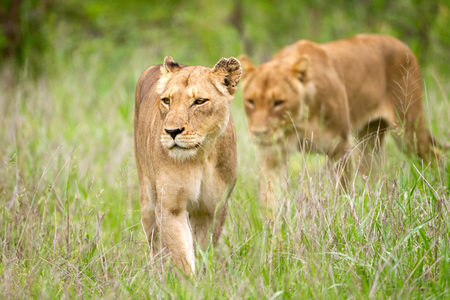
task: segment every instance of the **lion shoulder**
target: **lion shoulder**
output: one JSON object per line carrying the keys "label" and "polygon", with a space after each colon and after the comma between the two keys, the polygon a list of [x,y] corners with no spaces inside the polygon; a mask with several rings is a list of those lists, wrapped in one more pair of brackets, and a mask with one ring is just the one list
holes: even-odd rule
{"label": "lion shoulder", "polygon": [[135,96],[135,103],[136,107],[135,111],[137,115],[139,112],[140,105],[144,99],[145,96],[151,93],[159,79],[161,75],[161,70],[160,72],[161,65],[154,65],[147,68],[141,75],[139,79],[136,87]]}

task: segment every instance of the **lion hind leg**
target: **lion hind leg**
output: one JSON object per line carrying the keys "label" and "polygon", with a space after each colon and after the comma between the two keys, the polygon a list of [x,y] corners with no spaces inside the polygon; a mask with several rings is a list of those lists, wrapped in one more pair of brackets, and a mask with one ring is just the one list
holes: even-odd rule
{"label": "lion hind leg", "polygon": [[421,79],[416,57],[407,55],[401,66],[400,71],[393,74],[390,80],[393,84],[391,85],[387,95],[395,110],[396,119],[393,123],[395,129],[394,134],[395,139],[399,147],[408,155],[413,154],[426,161],[431,161],[435,154],[435,148],[426,125],[422,100],[422,94]]}
{"label": "lion hind leg", "polygon": [[408,155],[415,154],[419,158],[426,161],[431,161],[439,156],[439,145],[435,143],[435,141],[428,130],[425,126],[425,122],[422,114],[411,115],[406,116],[396,127],[397,127],[394,133],[394,138],[399,148]]}

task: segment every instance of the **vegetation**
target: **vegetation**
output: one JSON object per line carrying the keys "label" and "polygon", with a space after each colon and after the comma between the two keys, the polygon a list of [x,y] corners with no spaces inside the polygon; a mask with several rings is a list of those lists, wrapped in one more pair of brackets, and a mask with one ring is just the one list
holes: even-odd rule
{"label": "vegetation", "polygon": [[[229,204],[230,212],[219,246],[197,254],[198,280],[186,279],[169,264],[162,265],[163,257],[149,261],[149,249],[139,222],[138,183],[133,150],[134,89],[139,76],[148,65],[161,63],[167,54],[182,63],[211,66],[222,57],[237,56],[246,51],[256,62],[268,59],[276,50],[301,38],[323,41],[347,37],[359,32],[377,32],[391,34],[409,43],[422,62],[425,92],[424,100],[429,126],[438,140],[446,141],[450,138],[449,75],[449,7],[446,1],[388,0],[330,2],[318,0],[303,5],[295,1],[130,1],[49,1],[24,0],[1,2],[0,16],[4,16],[13,3],[19,3],[20,42],[0,60],[0,298],[92,298],[263,298],[450,298],[450,166],[445,151],[439,163],[429,165],[404,155],[389,138],[380,162],[373,166],[371,177],[358,176],[348,194],[337,191],[324,158],[315,154],[291,156],[288,192],[281,195],[274,222],[267,222],[260,212],[256,197],[259,171],[255,151],[249,142],[241,95],[237,94],[232,110],[238,137],[239,173],[238,182]],[[1,22],[0,47],[5,54],[11,45]]]}

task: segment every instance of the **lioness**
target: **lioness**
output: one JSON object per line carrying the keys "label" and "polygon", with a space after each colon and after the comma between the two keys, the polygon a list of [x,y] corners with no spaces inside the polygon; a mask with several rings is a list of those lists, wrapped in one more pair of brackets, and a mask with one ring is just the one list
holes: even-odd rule
{"label": "lioness", "polygon": [[[422,98],[421,78],[417,59],[406,45],[393,37],[381,35],[358,35],[352,38],[319,44],[306,40],[301,40],[280,50],[271,60],[259,66],[255,67],[245,55],[239,58],[243,69],[242,82],[245,111],[248,118],[249,128],[262,153],[261,163],[266,175],[260,186],[260,197],[267,202],[272,200],[267,198],[268,180],[277,185],[276,177],[280,178],[280,169],[284,169],[286,157],[291,149],[301,147],[308,143],[313,149],[328,155],[335,160],[342,160],[350,148],[349,139],[352,131],[356,132],[357,142],[363,145],[361,151],[366,154],[379,147],[387,129],[398,129],[397,140],[404,148],[424,159],[429,157],[433,152],[433,140],[425,126]],[[272,203],[264,203],[271,208]],[[274,144],[280,147],[274,149]]]}
{"label": "lioness", "polygon": [[201,66],[181,66],[168,56],[162,66],[151,66],[141,76],[137,85],[135,97],[135,153],[140,185],[140,205],[143,227],[153,254],[158,250],[159,239],[171,254],[173,262],[187,274],[193,276],[195,269],[194,238],[201,247],[205,247],[209,239],[208,235],[212,233],[212,241],[216,243],[221,233],[227,212],[227,200],[234,187],[237,176],[237,163],[235,130],[230,113],[230,105],[241,75],[241,69],[239,61],[232,57],[228,59],[222,58],[213,69]]}

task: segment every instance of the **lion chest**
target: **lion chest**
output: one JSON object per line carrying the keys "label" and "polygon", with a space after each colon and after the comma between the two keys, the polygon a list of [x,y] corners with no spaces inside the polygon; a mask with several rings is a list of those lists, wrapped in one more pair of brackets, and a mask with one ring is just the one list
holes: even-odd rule
{"label": "lion chest", "polygon": [[202,172],[201,168],[189,166],[177,166],[179,167],[165,168],[156,173],[156,195],[157,193],[156,205],[161,205],[164,207],[171,209],[183,209],[190,202],[197,202],[200,196]]}
{"label": "lion chest", "polygon": [[209,209],[213,211],[215,206],[222,198],[224,192],[226,188],[226,184],[219,175],[219,170],[215,167],[215,163],[211,161],[207,161],[203,166],[201,182],[200,187],[200,192],[198,201],[204,206]]}
{"label": "lion chest", "polygon": [[174,209],[181,209],[184,207],[195,207],[199,204],[204,207],[214,210],[215,205],[221,200],[226,188],[226,184],[220,176],[213,162],[208,161],[201,165],[189,168],[171,169],[167,169],[163,172],[161,172],[159,177],[156,181],[156,185],[158,190],[158,202],[167,208]]}

